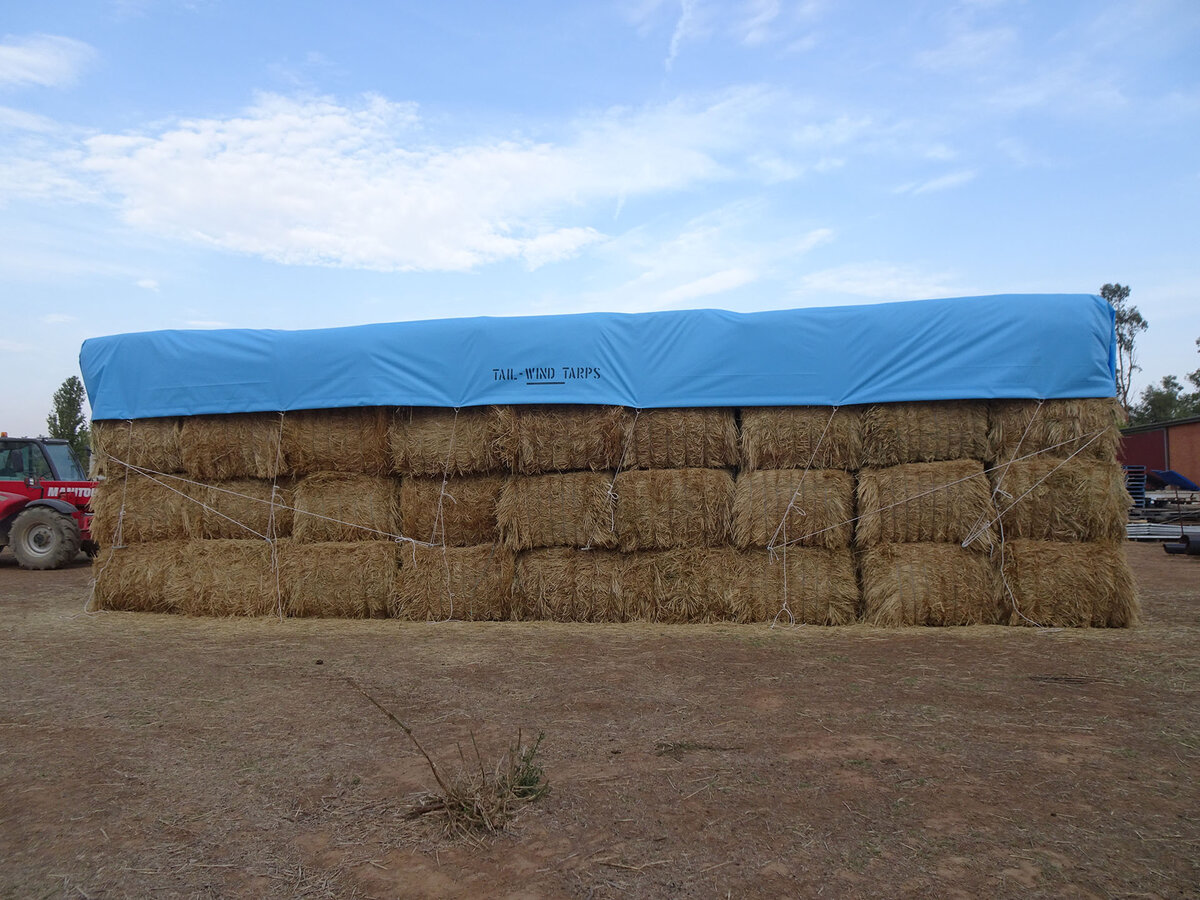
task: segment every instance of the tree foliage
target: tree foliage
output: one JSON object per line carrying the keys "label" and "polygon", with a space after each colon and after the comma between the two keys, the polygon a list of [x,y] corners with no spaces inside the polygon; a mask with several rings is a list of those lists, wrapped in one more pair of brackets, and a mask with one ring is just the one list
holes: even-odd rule
{"label": "tree foliage", "polygon": [[77,376],[69,376],[54,394],[52,400],[52,409],[47,419],[48,437],[68,440],[77,457],[85,464],[89,451],[90,433],[83,410],[83,404],[86,396],[83,384]]}
{"label": "tree foliage", "polygon": [[1129,397],[1131,389],[1131,379],[1134,372],[1141,371],[1141,367],[1136,364],[1136,342],[1138,335],[1147,330],[1148,324],[1136,306],[1128,303],[1131,288],[1117,283],[1107,283],[1102,286],[1100,294],[1113,308],[1116,314],[1117,364],[1117,396],[1127,413],[1132,415]]}
{"label": "tree foliage", "polygon": [[[1130,411],[1130,424],[1143,424],[1168,421],[1200,415],[1200,367],[1185,376],[1185,380],[1192,386],[1193,390],[1187,391],[1184,384],[1175,376],[1169,375],[1162,378],[1160,384],[1149,386],[1142,391],[1138,402]],[[1200,353],[1200,338],[1196,339],[1196,345]]]}

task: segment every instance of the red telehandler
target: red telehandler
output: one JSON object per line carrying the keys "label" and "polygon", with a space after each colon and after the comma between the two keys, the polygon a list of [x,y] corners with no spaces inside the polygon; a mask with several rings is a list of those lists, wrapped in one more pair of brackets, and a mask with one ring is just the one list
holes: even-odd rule
{"label": "red telehandler", "polygon": [[42,438],[11,438],[0,432],[0,547],[9,546],[20,565],[28,569],[56,569],[72,561],[81,550],[94,557],[99,549],[90,534],[91,516],[89,505],[97,483],[88,479],[67,441]]}

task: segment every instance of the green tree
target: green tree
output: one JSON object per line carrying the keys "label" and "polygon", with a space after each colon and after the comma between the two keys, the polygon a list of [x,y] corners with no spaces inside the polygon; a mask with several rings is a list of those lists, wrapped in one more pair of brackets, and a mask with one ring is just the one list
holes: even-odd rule
{"label": "green tree", "polygon": [[1127,414],[1132,414],[1129,398],[1133,373],[1142,369],[1136,363],[1135,347],[1137,336],[1148,329],[1148,323],[1141,314],[1137,307],[1128,303],[1131,289],[1118,283],[1112,284],[1107,283],[1101,287],[1101,297],[1107,301],[1114,310],[1116,315],[1117,362],[1116,385],[1118,398]]}
{"label": "green tree", "polygon": [[[1185,391],[1183,383],[1174,376],[1169,375],[1162,378],[1160,384],[1149,386],[1142,391],[1138,402],[1130,411],[1130,424],[1146,424],[1154,422],[1160,422],[1200,415],[1200,368],[1188,374],[1184,378],[1195,388],[1191,392]],[[1200,353],[1200,337],[1195,342]]]}
{"label": "green tree", "polygon": [[86,396],[83,384],[77,376],[69,376],[54,394],[52,399],[53,407],[47,419],[49,437],[67,440],[77,456],[86,467],[89,453],[90,433],[83,410],[83,404]]}

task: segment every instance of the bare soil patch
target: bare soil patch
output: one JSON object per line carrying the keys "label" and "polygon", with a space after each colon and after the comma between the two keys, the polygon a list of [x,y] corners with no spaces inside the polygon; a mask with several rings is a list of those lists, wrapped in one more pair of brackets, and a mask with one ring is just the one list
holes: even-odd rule
{"label": "bare soil patch", "polygon": [[[993,627],[883,630],[865,627],[680,626],[217,620],[137,613],[82,613],[92,572],[85,561],[58,572],[25,572],[4,552],[0,560],[0,897],[443,897],[981,896],[1195,897],[1200,876],[1200,558],[1168,557],[1157,544],[1127,548],[1142,592],[1145,624],[1131,630],[1045,630]],[[498,760],[517,732],[546,734],[540,757],[552,787],[550,795],[524,807],[507,832],[474,840],[445,838],[435,817],[404,815],[433,785],[427,765],[401,731],[351,683],[410,725],[432,757],[453,768],[473,733],[485,759]]]}

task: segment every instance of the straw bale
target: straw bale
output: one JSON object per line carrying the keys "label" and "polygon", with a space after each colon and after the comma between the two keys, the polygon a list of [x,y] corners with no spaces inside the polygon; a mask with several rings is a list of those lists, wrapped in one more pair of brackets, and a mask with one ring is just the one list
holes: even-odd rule
{"label": "straw bale", "polygon": [[747,621],[754,621],[759,611],[754,596],[740,593],[736,572],[737,551],[723,549],[679,549],[626,554],[620,577],[620,621],[645,621],[669,623],[712,622],[734,617],[740,611]]}
{"label": "straw bale", "polygon": [[161,555],[168,567],[163,598],[171,610],[191,615],[214,616],[257,616],[278,613],[280,604],[270,544],[262,539],[245,540],[194,540],[153,545],[161,549]]}
{"label": "straw bale", "polygon": [[294,485],[289,479],[282,479],[273,485],[271,481],[255,479],[237,479],[194,488],[194,495],[208,508],[194,507],[199,513],[199,528],[192,531],[191,536],[212,539],[249,539],[257,536],[286,537],[291,534],[293,525]]}
{"label": "straw bale", "polygon": [[644,409],[635,415],[620,464],[625,469],[712,468],[735,467],[738,463],[738,435],[734,410],[723,408]]}
{"label": "straw bale", "polygon": [[854,478],[850,473],[831,469],[763,469],[739,474],[736,484],[732,524],[733,543],[739,548],[764,547],[794,542],[802,546],[840,548],[849,546],[854,514]]}
{"label": "straw bale", "polygon": [[952,400],[893,403],[873,405],[864,410],[862,420],[863,461],[865,466],[888,467],[907,463],[987,458],[988,406],[987,401],[970,401]]}
{"label": "straw bale", "polygon": [[404,478],[400,490],[400,515],[405,535],[418,540],[450,546],[468,546],[490,543],[498,539],[496,508],[506,476],[479,475],[444,478]]}
{"label": "straw bale", "polygon": [[104,476],[110,478],[123,474],[124,468],[109,457],[157,472],[176,473],[183,471],[180,442],[180,420],[173,417],[130,420],[94,420],[91,429],[92,464],[92,477]]}
{"label": "straw bale", "polygon": [[333,409],[304,410],[285,413],[282,425],[282,446],[286,469],[292,474],[303,475],[328,471],[376,475],[388,474],[391,468],[391,455],[388,440],[388,429],[392,409],[381,407],[354,407]]}
{"label": "straw bale", "polygon": [[[758,621],[815,625],[849,625],[856,620],[860,597],[853,558],[849,548],[789,547],[772,555],[760,551],[738,553],[738,578],[736,596],[744,599],[746,604],[757,608]],[[730,615],[734,621],[754,621]]]}
{"label": "straw bale", "polygon": [[397,588],[390,605],[390,615],[394,618],[416,621],[437,621],[449,619],[475,621],[507,620],[513,618],[513,584],[514,554],[498,544],[456,548],[425,547],[409,544],[401,549]]}
{"label": "straw bale", "polygon": [[1081,456],[1104,461],[1114,461],[1120,440],[1119,428],[1124,414],[1114,398],[1090,399],[1030,400],[992,400],[989,413],[989,459],[999,464],[1033,454],[1047,452],[1058,457],[1067,457],[1079,451]]}
{"label": "straw bale", "polygon": [[633,414],[623,407],[578,405],[530,405],[504,409],[500,451],[505,464],[522,475],[575,470],[596,470],[615,469],[620,463],[623,449],[629,432]]}
{"label": "straw bale", "polygon": [[[187,483],[163,476],[150,477],[128,469],[128,476],[111,477],[97,483],[91,502],[93,516],[91,528],[92,538],[103,546],[155,541],[180,540],[196,536],[201,508],[190,500],[196,489]],[[119,526],[121,533],[119,542],[116,535]]]}
{"label": "straw bale", "polygon": [[289,540],[282,540],[277,543],[280,585],[287,615],[301,617],[374,618],[386,617],[395,592],[398,572],[398,546],[392,542],[356,542],[304,544]]}
{"label": "straw bale", "polygon": [[1005,582],[1011,594],[1006,596],[1010,624],[1064,627],[1131,627],[1139,622],[1139,605],[1135,584],[1126,560],[1124,546],[1121,542],[1068,543],[1053,541],[1015,540],[1005,543],[1003,558]]}
{"label": "straw bale", "polygon": [[437,476],[495,472],[503,468],[499,445],[504,420],[501,407],[488,406],[456,410],[439,408],[405,407],[398,409],[389,429],[389,440],[394,471],[403,474]]}
{"label": "straw bale", "polygon": [[397,480],[390,477],[331,473],[319,473],[302,479],[295,486],[295,506],[292,534],[297,541],[309,543],[373,540],[387,540],[399,533],[398,513]]}
{"label": "straw bale", "polygon": [[279,413],[242,413],[238,414],[190,416],[182,420],[180,436],[181,457],[184,470],[193,478],[202,481],[218,481],[239,478],[259,478],[272,479],[281,474],[280,417]]}
{"label": "straw bale", "polygon": [[501,539],[512,551],[555,546],[609,548],[616,546],[612,476],[602,472],[572,472],[531,476],[520,476],[509,479],[502,490],[496,510]]}
{"label": "straw bale", "polygon": [[865,552],[861,560],[864,619],[868,624],[880,626],[997,624],[1003,620],[1001,583],[997,569],[988,555],[965,549],[954,543],[890,543],[877,546]]}
{"label": "straw bale", "polygon": [[1100,462],[1078,457],[1067,461],[1046,457],[1035,458],[1000,466],[992,474],[1002,533],[1006,539],[1024,539],[1070,541],[1119,540],[1125,539],[1127,515],[1132,502],[1125,488],[1123,469],[1115,462]]}
{"label": "straw bale", "polygon": [[625,555],[610,551],[564,548],[550,548],[522,552],[517,557],[514,584],[514,618],[529,620],[545,620],[579,622],[617,622],[625,620],[621,573],[626,561]]}
{"label": "straw bale", "polygon": [[171,609],[167,601],[165,589],[173,555],[171,548],[184,542],[159,542],[155,543],[132,544],[121,547],[109,547],[101,551],[94,564],[96,575],[94,598],[96,609],[128,611],[167,612]]}
{"label": "straw bale", "polygon": [[861,426],[861,408],[855,407],[798,406],[794,407],[745,407],[741,413],[741,465],[744,472],[765,468],[781,469],[792,468],[843,469],[852,470],[860,467],[862,447]]}
{"label": "straw bale", "polygon": [[857,493],[859,518],[855,532],[855,544],[862,549],[893,542],[962,542],[972,537],[969,547],[989,551],[996,539],[993,523],[996,514],[991,495],[991,485],[980,462],[971,460],[926,463],[914,463],[880,469],[864,469],[859,472]]}
{"label": "straw bale", "polygon": [[726,469],[685,469],[633,470],[616,474],[614,486],[617,497],[615,519],[617,538],[622,551],[719,546],[728,543],[734,492],[734,478]]}

